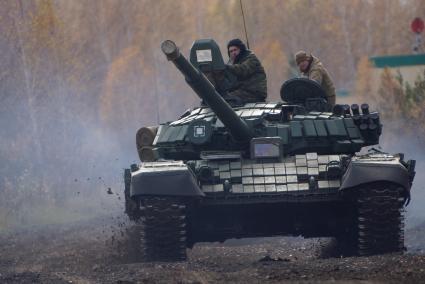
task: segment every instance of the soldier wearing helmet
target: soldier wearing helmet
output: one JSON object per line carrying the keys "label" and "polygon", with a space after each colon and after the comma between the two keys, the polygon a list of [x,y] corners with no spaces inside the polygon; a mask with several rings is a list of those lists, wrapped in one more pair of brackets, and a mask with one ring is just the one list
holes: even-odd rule
{"label": "soldier wearing helmet", "polygon": [[328,72],[319,59],[311,54],[307,54],[306,52],[301,50],[295,54],[295,60],[300,71],[301,76],[315,81],[322,87],[326,94],[328,103],[333,106],[335,105],[336,101],[335,88],[332,80]]}

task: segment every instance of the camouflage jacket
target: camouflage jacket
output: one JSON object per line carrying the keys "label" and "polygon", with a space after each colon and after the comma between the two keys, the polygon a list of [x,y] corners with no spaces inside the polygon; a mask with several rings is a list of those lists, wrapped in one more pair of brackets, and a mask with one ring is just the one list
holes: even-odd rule
{"label": "camouflage jacket", "polygon": [[308,71],[304,73],[301,73],[302,76],[308,78],[317,82],[324,90],[328,99],[328,103],[335,105],[335,88],[332,80],[326,69],[320,61],[319,59],[313,56],[313,60]]}
{"label": "camouflage jacket", "polygon": [[250,51],[246,51],[246,54],[240,58],[237,62],[229,66],[229,71],[237,77],[239,84],[237,88],[250,94],[254,97],[265,99],[267,95],[267,83],[266,74],[263,67],[258,59],[255,54]]}

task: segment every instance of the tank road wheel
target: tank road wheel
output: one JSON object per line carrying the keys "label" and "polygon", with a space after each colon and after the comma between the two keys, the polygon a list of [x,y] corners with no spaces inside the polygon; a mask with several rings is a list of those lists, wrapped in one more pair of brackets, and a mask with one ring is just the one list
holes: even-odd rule
{"label": "tank road wheel", "polygon": [[156,197],[144,199],[141,204],[142,214],[142,249],[145,261],[181,261],[186,259],[186,205],[177,199]]}
{"label": "tank road wheel", "polygon": [[393,184],[387,183],[372,183],[361,189],[357,201],[357,211],[358,209],[357,222],[358,238],[357,247],[359,255],[369,255],[394,252],[401,252],[404,248],[404,225],[403,206],[404,200],[402,196],[402,190]]}

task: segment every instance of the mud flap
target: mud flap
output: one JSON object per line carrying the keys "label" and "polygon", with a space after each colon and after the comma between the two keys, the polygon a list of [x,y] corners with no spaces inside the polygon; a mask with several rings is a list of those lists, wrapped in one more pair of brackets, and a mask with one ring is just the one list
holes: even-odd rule
{"label": "mud flap", "polygon": [[130,197],[143,195],[174,196],[197,197],[204,196],[204,194],[199,187],[196,179],[192,171],[187,166],[187,165],[180,161],[176,162],[172,161],[160,162],[142,163],[140,169],[131,173]]}
{"label": "mud flap", "polygon": [[407,197],[410,190],[410,180],[408,171],[398,160],[388,161],[389,162],[380,161],[379,163],[373,162],[351,162],[349,165],[347,170],[342,179],[340,191],[345,192],[352,188],[355,188],[363,184],[366,184],[383,181],[397,184],[405,189],[405,194]]}

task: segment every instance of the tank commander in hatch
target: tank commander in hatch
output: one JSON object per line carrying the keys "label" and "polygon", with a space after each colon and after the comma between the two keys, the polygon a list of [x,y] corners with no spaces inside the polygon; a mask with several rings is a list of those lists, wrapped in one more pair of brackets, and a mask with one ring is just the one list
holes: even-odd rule
{"label": "tank commander in hatch", "polygon": [[267,83],[266,74],[261,63],[254,53],[246,48],[246,45],[239,39],[232,39],[227,46],[229,58],[229,64],[226,65],[229,72],[236,76],[237,80],[237,85],[226,95],[231,99],[233,98],[243,103],[256,102],[264,102],[267,96]]}
{"label": "tank commander in hatch", "polygon": [[334,106],[336,102],[336,98],[335,89],[333,82],[328,72],[319,59],[311,54],[308,55],[305,51],[299,50],[295,55],[295,60],[301,74],[301,77],[307,78],[316,81],[322,87],[326,94],[328,103],[333,106]]}

